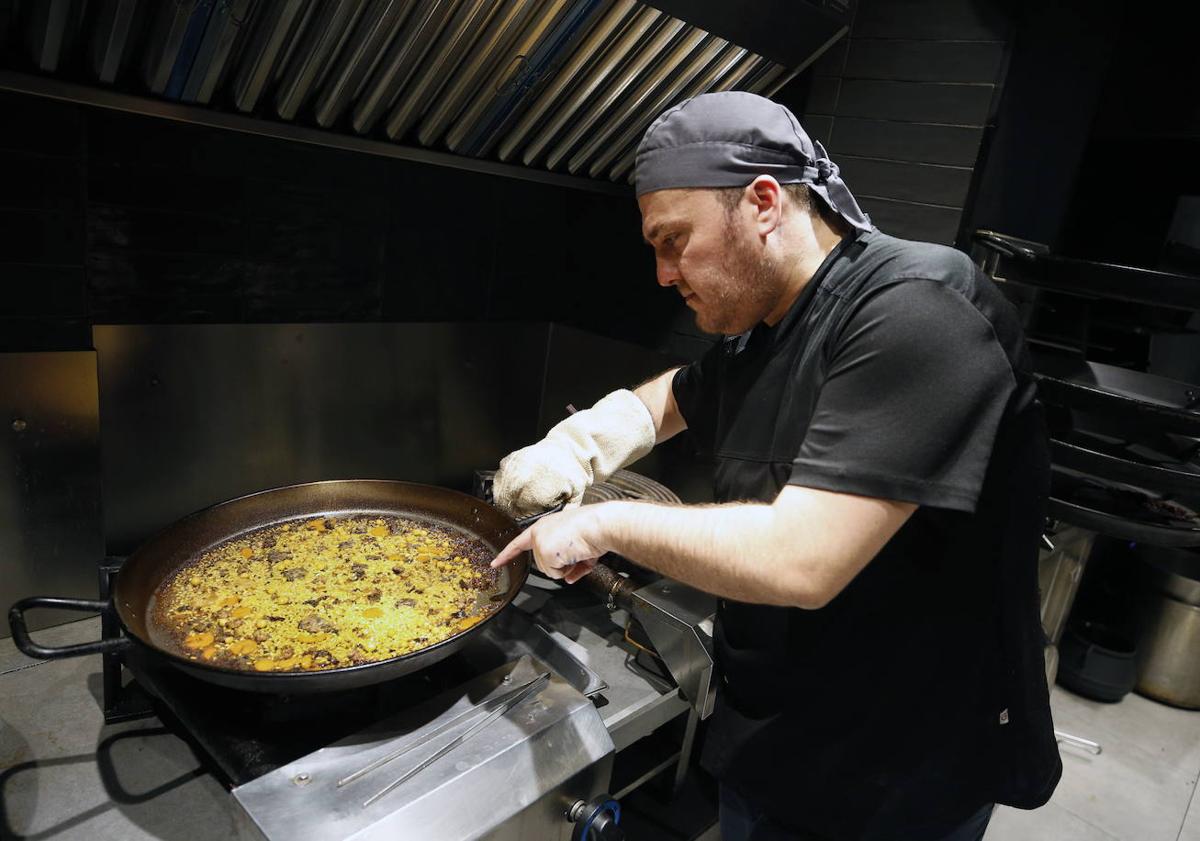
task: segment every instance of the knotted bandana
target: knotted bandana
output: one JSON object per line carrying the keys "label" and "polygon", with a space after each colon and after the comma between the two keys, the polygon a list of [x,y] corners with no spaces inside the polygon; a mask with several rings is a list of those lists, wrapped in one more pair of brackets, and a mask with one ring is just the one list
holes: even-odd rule
{"label": "knotted bandana", "polygon": [[637,196],[663,189],[744,187],[760,175],[770,175],[781,184],[803,183],[851,226],[868,232],[874,227],[842,180],[838,166],[829,159],[822,145],[808,136],[789,109],[763,97],[745,92],[732,91],[704,94],[687,100],[665,111],[648,128],[636,152],[635,185]]}

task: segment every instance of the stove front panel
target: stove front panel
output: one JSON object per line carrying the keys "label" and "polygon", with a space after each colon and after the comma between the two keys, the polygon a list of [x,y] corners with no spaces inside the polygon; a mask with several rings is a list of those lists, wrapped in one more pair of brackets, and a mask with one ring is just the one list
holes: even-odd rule
{"label": "stove front panel", "polygon": [[[573,803],[601,794],[610,781],[614,745],[594,704],[557,675],[544,690],[517,706],[390,793],[366,806],[366,800],[477,721],[471,709],[547,670],[543,664],[523,658],[484,675],[458,689],[282,767],[232,791],[257,833],[270,841],[315,841],[426,838],[453,841],[472,839],[569,839],[573,827],[566,817]],[[412,744],[417,747],[344,787],[336,784],[380,758]]]}

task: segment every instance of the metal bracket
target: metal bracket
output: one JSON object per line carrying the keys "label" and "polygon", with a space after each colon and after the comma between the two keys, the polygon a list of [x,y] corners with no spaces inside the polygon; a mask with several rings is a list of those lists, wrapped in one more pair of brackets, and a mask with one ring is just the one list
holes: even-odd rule
{"label": "metal bracket", "polygon": [[[110,724],[155,716],[152,699],[135,680],[123,686],[123,662],[120,653],[111,652],[102,655],[102,673],[103,683],[102,698],[105,723]],[[106,602],[109,598],[117,576],[125,559],[111,556],[105,558],[98,567],[100,599]],[[122,636],[120,623],[110,609],[101,613],[102,639],[115,639]]]}
{"label": "metal bracket", "polygon": [[642,625],[658,653],[678,685],[681,694],[692,704],[701,719],[707,718],[714,710],[716,687],[714,678],[713,631],[713,617],[716,611],[716,598],[667,578],[640,588],[632,594],[634,616]]}

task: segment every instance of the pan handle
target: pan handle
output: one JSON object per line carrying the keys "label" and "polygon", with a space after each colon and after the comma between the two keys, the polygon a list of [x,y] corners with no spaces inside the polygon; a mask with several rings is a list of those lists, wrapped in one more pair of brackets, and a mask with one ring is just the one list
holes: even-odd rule
{"label": "pan handle", "polygon": [[60,597],[35,597],[24,598],[14,604],[9,610],[9,623],[15,645],[26,655],[40,659],[59,659],[101,653],[114,653],[132,645],[132,640],[127,637],[103,639],[97,641],[64,646],[47,646],[34,642],[29,633],[24,612],[34,608],[50,608],[91,612],[103,612],[111,608],[110,601],[79,599]]}
{"label": "pan handle", "polygon": [[563,511],[567,503],[563,502],[546,511],[514,520],[521,531],[527,528],[542,518]]}
{"label": "pan handle", "polygon": [[635,584],[619,574],[610,567],[602,563],[597,563],[589,573],[577,582],[604,600],[609,610],[620,609],[632,612],[633,606],[632,596],[636,588]]}

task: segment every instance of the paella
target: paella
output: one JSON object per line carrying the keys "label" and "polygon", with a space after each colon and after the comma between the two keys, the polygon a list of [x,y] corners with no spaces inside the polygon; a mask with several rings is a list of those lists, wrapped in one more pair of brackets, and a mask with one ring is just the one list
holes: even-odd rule
{"label": "paella", "polygon": [[431,646],[473,626],[498,608],[505,595],[504,571],[487,567],[495,552],[483,541],[435,523],[393,516],[354,515],[322,517],[277,524],[245,534],[210,548],[161,584],[152,605],[160,645],[187,658],[221,667],[262,672],[324,670],[391,659]]}

